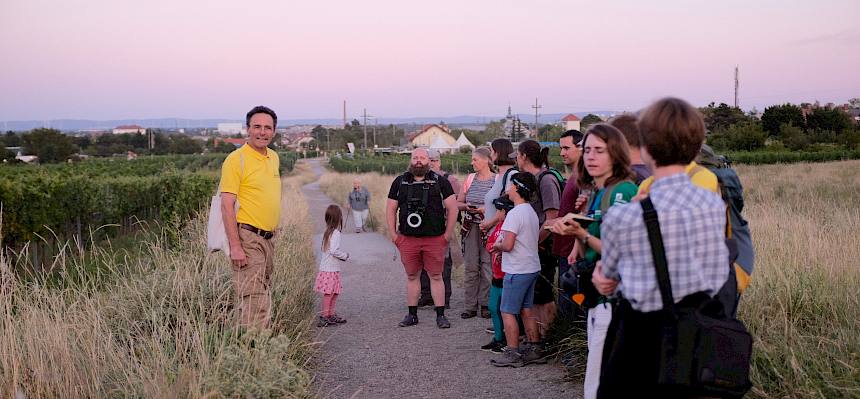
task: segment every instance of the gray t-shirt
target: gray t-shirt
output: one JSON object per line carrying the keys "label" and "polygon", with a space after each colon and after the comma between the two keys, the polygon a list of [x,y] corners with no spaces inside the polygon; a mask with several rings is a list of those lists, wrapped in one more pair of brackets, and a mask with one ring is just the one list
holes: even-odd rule
{"label": "gray t-shirt", "polygon": [[366,210],[369,206],[370,194],[366,187],[362,186],[359,190],[352,189],[348,196],[348,202],[351,209],[358,211]]}
{"label": "gray t-shirt", "polygon": [[[535,194],[532,199],[531,204],[538,216],[540,225],[543,225],[546,219],[546,210],[555,209],[560,209],[560,187],[557,180],[552,173],[546,173],[538,184],[539,184],[540,196]],[[535,177],[536,179],[540,176],[540,171]],[[540,170],[544,171],[545,169]]]}
{"label": "gray t-shirt", "polygon": [[508,213],[502,226],[502,234],[512,233],[516,234],[515,242],[511,251],[502,253],[502,272],[513,274],[524,274],[537,272],[541,270],[540,260],[538,254],[538,238],[540,226],[535,212],[529,204],[521,204],[516,206]]}
{"label": "gray t-shirt", "polygon": [[508,174],[507,182],[505,182],[506,186],[503,191],[501,185],[505,174],[504,172],[496,174],[494,184],[484,196],[484,201],[485,207],[484,216],[486,220],[492,219],[498,211],[492,203],[492,201],[504,194],[511,185],[511,176],[517,172],[515,170],[511,170]]}

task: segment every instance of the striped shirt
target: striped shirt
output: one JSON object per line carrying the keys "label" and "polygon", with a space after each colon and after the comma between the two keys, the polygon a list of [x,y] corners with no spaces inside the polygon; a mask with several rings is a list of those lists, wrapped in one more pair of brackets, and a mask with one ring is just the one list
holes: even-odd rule
{"label": "striped shirt", "polygon": [[[654,181],[650,191],[650,197],[657,212],[663,240],[669,275],[675,303],[692,293],[703,292],[713,296],[727,280],[729,273],[728,250],[725,244],[726,206],[719,195],[693,185],[689,177],[684,172]],[[644,312],[659,310],[663,307],[646,227],[643,219],[641,206],[639,202],[611,207],[601,223],[602,269],[605,276],[619,281],[618,290],[631,304],[634,309]]]}
{"label": "striped shirt", "polygon": [[485,180],[481,180],[475,175],[467,192],[465,199],[467,204],[478,205],[483,205],[485,200],[485,196],[495,183],[495,173],[491,177]]}

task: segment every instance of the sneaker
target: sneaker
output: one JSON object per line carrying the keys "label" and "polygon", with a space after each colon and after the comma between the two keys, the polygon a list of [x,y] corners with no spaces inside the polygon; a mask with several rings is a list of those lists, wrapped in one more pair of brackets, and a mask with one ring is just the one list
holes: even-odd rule
{"label": "sneaker", "polygon": [[481,350],[482,350],[494,353],[502,353],[502,349],[506,346],[504,342],[497,341],[493,338],[488,344],[481,346]]}
{"label": "sneaker", "polygon": [[486,307],[482,307],[481,312],[481,317],[485,319],[489,319],[491,316],[491,315],[488,308]]}
{"label": "sneaker", "polygon": [[317,327],[326,327],[333,324],[329,319],[328,317],[319,316],[318,319]]}
{"label": "sneaker", "polygon": [[505,346],[501,351],[502,357],[498,359],[491,359],[490,361],[491,365],[498,367],[523,367],[523,356],[515,349]]}
{"label": "sneaker", "polygon": [[418,324],[418,319],[417,315],[407,314],[404,318],[399,324],[400,327],[405,327],[412,326]]}
{"label": "sneaker", "polygon": [[445,315],[437,315],[436,321],[437,325],[438,328],[442,329],[451,327],[451,325],[449,321]]}
{"label": "sneaker", "polygon": [[334,315],[334,314],[329,317],[329,322],[337,324],[342,324],[347,322],[347,320],[337,315]]}
{"label": "sneaker", "polygon": [[492,327],[487,327],[484,331],[489,334],[495,334],[495,332],[494,327],[490,326]]}
{"label": "sneaker", "polygon": [[477,316],[477,311],[473,310],[469,310],[471,311],[465,311],[460,314],[460,317],[463,319],[467,319],[472,318]]}
{"label": "sneaker", "polygon": [[534,364],[547,364],[547,359],[543,351],[538,345],[533,345],[529,344],[524,346],[521,351],[523,365]]}

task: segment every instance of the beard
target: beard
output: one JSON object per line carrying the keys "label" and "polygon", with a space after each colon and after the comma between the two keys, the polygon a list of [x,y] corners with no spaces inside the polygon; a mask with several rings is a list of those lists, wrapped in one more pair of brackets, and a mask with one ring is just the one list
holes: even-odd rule
{"label": "beard", "polygon": [[429,165],[418,166],[413,164],[410,164],[408,171],[412,174],[417,177],[424,177],[430,170],[430,169]]}

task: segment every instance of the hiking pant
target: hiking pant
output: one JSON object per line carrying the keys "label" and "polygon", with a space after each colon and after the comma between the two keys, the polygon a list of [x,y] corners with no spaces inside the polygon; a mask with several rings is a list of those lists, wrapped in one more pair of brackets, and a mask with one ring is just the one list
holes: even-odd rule
{"label": "hiking pant", "polygon": [[604,344],[609,326],[612,319],[612,305],[609,303],[601,303],[588,310],[587,323],[587,340],[588,350],[583,399],[596,399],[600,380]]}
{"label": "hiking pant", "polygon": [[352,210],[353,220],[354,220],[355,228],[357,231],[364,228],[367,221],[368,215],[369,210],[365,209],[366,210]]}
{"label": "hiking pant", "polygon": [[232,266],[233,272],[232,279],[236,295],[236,308],[239,312],[237,325],[242,328],[254,327],[262,329],[268,328],[271,317],[271,309],[272,305],[270,288],[273,269],[273,257],[274,247],[272,242],[252,232],[242,229],[238,229],[242,248],[248,261],[243,267]]}
{"label": "hiking pant", "polygon": [[465,245],[464,250],[464,289],[465,293],[464,302],[464,307],[466,311],[475,311],[482,307],[487,307],[489,295],[490,284],[492,276],[491,262],[491,258],[484,245],[481,232],[477,225],[473,223],[473,227],[469,230],[464,241]]}

